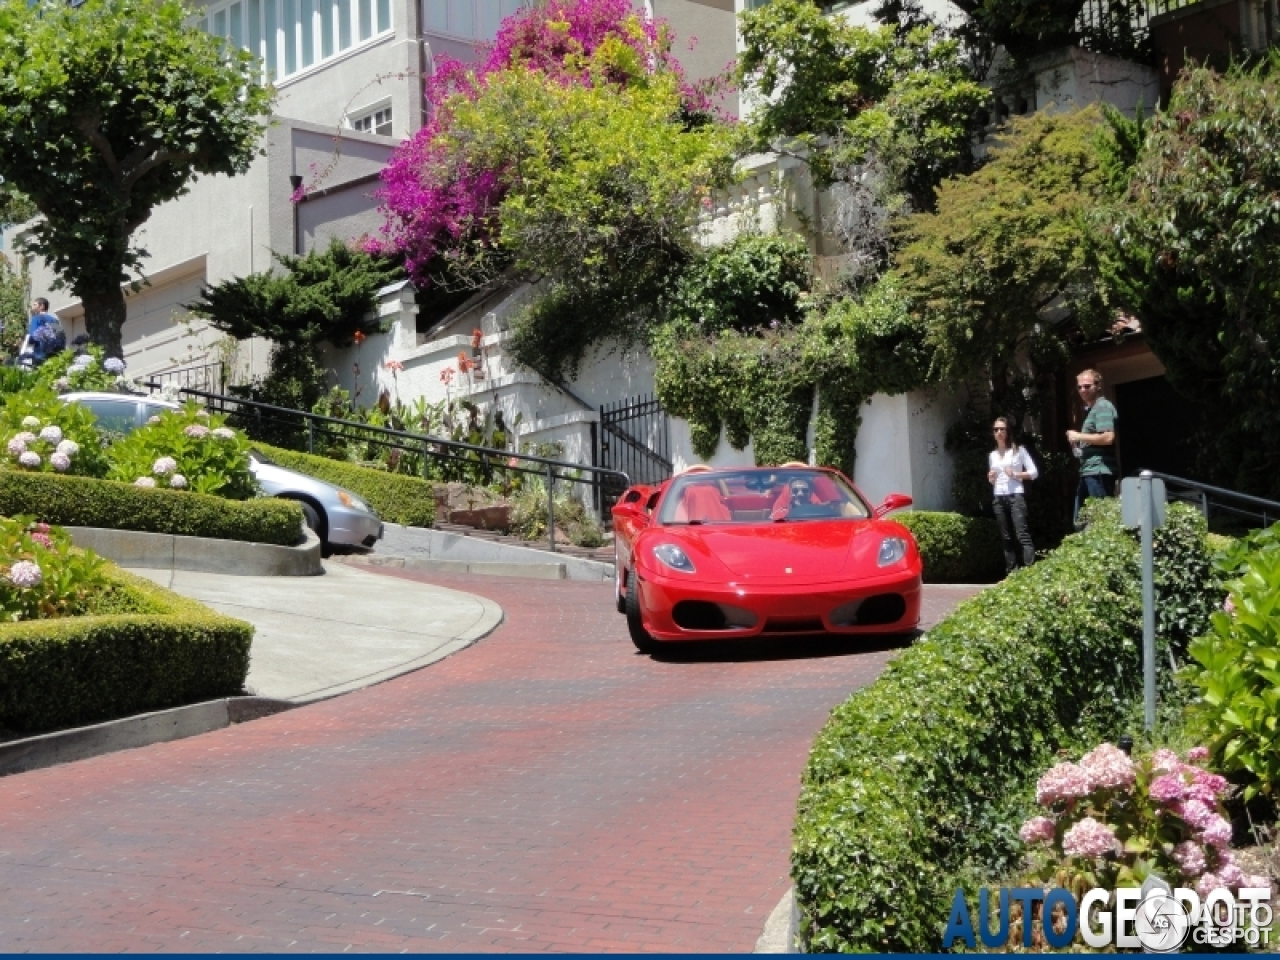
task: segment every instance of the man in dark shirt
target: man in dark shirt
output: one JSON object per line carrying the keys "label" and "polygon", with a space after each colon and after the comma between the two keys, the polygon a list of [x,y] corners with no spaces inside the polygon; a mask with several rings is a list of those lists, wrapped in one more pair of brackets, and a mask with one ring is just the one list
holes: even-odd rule
{"label": "man in dark shirt", "polygon": [[1067,430],[1067,438],[1080,462],[1080,475],[1073,511],[1073,522],[1077,521],[1080,509],[1086,499],[1114,496],[1119,467],[1115,446],[1118,416],[1115,406],[1102,395],[1102,374],[1090,368],[1077,376],[1077,390],[1087,413],[1080,431]]}

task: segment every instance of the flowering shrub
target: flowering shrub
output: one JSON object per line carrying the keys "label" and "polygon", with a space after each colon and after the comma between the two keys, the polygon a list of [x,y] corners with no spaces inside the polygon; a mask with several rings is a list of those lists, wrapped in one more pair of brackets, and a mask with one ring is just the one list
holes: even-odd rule
{"label": "flowering shrub", "polygon": [[117,389],[126,383],[124,361],[118,358],[106,358],[103,349],[96,345],[89,345],[83,353],[63,352],[51,356],[37,371],[38,383],[58,393],[86,391],[109,391]]}
{"label": "flowering shrub", "polygon": [[1202,747],[1189,751],[1185,759],[1165,748],[1135,762],[1118,748],[1106,742],[1083,756],[1079,763],[1061,762],[1042,775],[1036,786],[1036,801],[1050,813],[1026,820],[1019,835],[1039,864],[1036,876],[1044,884],[1066,887],[1080,893],[1089,888],[1139,887],[1153,873],[1172,885],[1196,889],[1203,900],[1213,889],[1269,886],[1267,879],[1245,875],[1229,850],[1233,830],[1220,808],[1230,788],[1225,778],[1204,768],[1209,751]]}
{"label": "flowering shrub", "polygon": [[52,472],[97,477],[105,475],[106,465],[93,413],[83,406],[62,403],[53,393],[42,387],[10,396],[0,413],[0,464],[12,469],[36,472]]}
{"label": "flowering shrub", "polygon": [[34,522],[27,516],[11,519],[0,517],[0,578],[0,623],[72,616],[93,611],[94,604],[106,587],[104,561],[89,551],[73,551],[70,539],[61,529]]}
{"label": "flowering shrub", "polygon": [[1219,571],[1230,577],[1229,594],[1221,610],[1211,615],[1212,630],[1190,644],[1188,651],[1199,666],[1188,671],[1202,695],[1192,710],[1192,728],[1208,740],[1217,766],[1224,771],[1244,778],[1244,796],[1247,801],[1260,793],[1274,798],[1280,785],[1280,746],[1276,740],[1275,725],[1280,714],[1280,676],[1277,672],[1277,651],[1280,641],[1280,524],[1259,532],[1233,548],[1219,563]]}
{"label": "flowering shrub", "polygon": [[221,417],[212,417],[194,403],[189,403],[179,411],[168,412],[152,418],[147,424],[111,446],[109,453],[111,464],[109,478],[149,488],[187,489],[237,500],[247,499],[256,495],[256,485],[249,468],[249,444],[242,434],[224,425]]}

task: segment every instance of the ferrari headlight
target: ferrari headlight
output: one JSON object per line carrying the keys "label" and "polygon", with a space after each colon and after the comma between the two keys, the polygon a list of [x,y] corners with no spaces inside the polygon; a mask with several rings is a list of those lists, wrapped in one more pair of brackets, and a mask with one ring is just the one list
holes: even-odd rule
{"label": "ferrari headlight", "polygon": [[905,557],[907,545],[905,539],[898,537],[886,537],[881,543],[878,558],[878,566],[884,567],[900,561]]}
{"label": "ferrari headlight", "polygon": [[661,544],[653,548],[653,553],[657,560],[669,568],[685,573],[695,573],[695,568],[688,556],[680,547],[673,544]]}

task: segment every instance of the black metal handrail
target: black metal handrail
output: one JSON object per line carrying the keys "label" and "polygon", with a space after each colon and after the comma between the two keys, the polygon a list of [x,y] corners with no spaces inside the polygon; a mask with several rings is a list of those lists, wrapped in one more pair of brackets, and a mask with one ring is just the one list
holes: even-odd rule
{"label": "black metal handrail", "polygon": [[[1203,483],[1150,470],[1150,475],[1164,481],[1167,487],[1173,485],[1191,493],[1171,491],[1171,495],[1181,500],[1197,503],[1207,522],[1212,510],[1247,518],[1260,519],[1263,526],[1267,526],[1271,520],[1280,520],[1280,502],[1274,501]],[[1260,509],[1246,509],[1253,506]]]}
{"label": "black metal handrail", "polygon": [[[603,523],[609,519],[603,516],[605,499],[600,496],[600,487],[607,481],[621,482],[623,488],[630,486],[630,479],[626,472],[508,450],[503,450],[435,436],[373,425],[186,387],[177,390],[181,394],[201,399],[217,412],[241,414],[239,408],[248,408],[262,419],[261,414],[281,415],[301,420],[306,429],[308,453],[314,453],[317,434],[348,440],[358,440],[423,456],[424,479],[429,479],[428,470],[431,461],[452,460],[475,464],[465,454],[479,455],[482,467],[545,477],[548,491],[548,538],[550,550],[555,551],[554,505],[556,481],[591,485],[594,499]],[[510,464],[511,459],[538,464],[540,469]],[[372,435],[376,438],[359,438],[350,435],[353,430]],[[589,481],[573,475],[584,472],[590,475]],[[147,386],[157,389],[162,385],[148,382]]]}

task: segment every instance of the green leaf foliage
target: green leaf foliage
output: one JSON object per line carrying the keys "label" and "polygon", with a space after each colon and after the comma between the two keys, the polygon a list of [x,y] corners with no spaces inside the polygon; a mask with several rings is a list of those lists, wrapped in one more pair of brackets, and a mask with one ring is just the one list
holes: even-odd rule
{"label": "green leaf foliage", "polygon": [[49,524],[107,528],[293,546],[302,541],[302,511],[295,502],[269,498],[239,501],[187,491],[142,488],[129,483],[53,474],[37,474],[0,469],[0,516],[28,515]]}
{"label": "green leaf foliage", "polygon": [[[104,571],[105,562],[91,551],[77,551],[64,531],[37,523],[29,517],[0,517],[0,579],[0,622],[58,618],[97,612],[99,598],[109,590]],[[40,583],[20,586],[11,576],[12,566],[23,561],[38,566]]]}
{"label": "green leaf foliage", "polygon": [[912,511],[892,515],[892,519],[909,529],[917,544],[924,566],[923,576],[926,583],[983,583],[996,581],[1005,573],[1002,542],[996,522],[988,517],[969,517],[947,512]]}
{"label": "green leaf foliage", "polygon": [[1274,800],[1280,787],[1280,562],[1280,525],[1275,525],[1234,544],[1219,568],[1230,574],[1228,607],[1212,613],[1212,629],[1190,645],[1190,654],[1199,666],[1187,670],[1201,694],[1191,711],[1192,729],[1206,737],[1216,767],[1243,782],[1246,802],[1260,793]]}
{"label": "green leaf foliage", "polygon": [[[1089,507],[1090,524],[1047,557],[970,600],[889,664],[881,678],[838,706],[815,743],[805,770],[794,836],[792,867],[804,946],[810,951],[937,951],[956,887],[991,882],[1014,867],[1022,851],[1016,828],[1029,807],[1035,780],[1060,748],[1082,749],[1119,734],[1142,690],[1140,577],[1137,538],[1120,527],[1116,503],[1100,500]],[[1202,518],[1189,508],[1171,504],[1159,569],[1184,565],[1208,570]],[[1191,595],[1212,589],[1212,583],[1184,584]],[[1190,598],[1170,595],[1160,602],[1190,607]]]}
{"label": "green leaf foliage", "polygon": [[69,459],[68,473],[88,477],[104,477],[108,468],[102,439],[98,431],[94,414],[84,405],[63,403],[53,391],[43,386],[37,386],[8,396],[0,412],[0,467],[30,472],[19,464],[19,457],[8,449],[8,445],[21,434],[37,435],[37,440],[26,444],[41,457],[36,471],[49,472],[54,470],[49,454],[57,448],[58,443],[41,440],[38,436],[45,428],[56,427],[64,440],[75,444],[78,449]]}
{"label": "green leaf foliage", "polygon": [[74,6],[53,0],[0,2],[0,176],[29,200],[44,218],[35,223],[26,246],[45,260],[84,303],[89,334],[113,356],[120,356],[120,330],[125,314],[121,285],[146,256],[133,237],[157,205],[183,195],[195,176],[244,174],[256,153],[272,100],[254,57],[187,23],[190,13],[179,0],[91,0]]}
{"label": "green leaf foliage", "polygon": [[106,574],[117,610],[98,614],[0,624],[0,725],[32,734],[58,728],[106,721],[134,714],[242,694],[248,670],[253,626],[221,615],[108,564]]}
{"label": "green leaf foliage", "polygon": [[924,324],[935,377],[946,380],[991,380],[993,401],[1001,412],[1017,417],[1024,410],[1023,387],[1015,357],[1028,350],[1035,375],[1064,363],[1067,354],[1056,321],[1073,314],[1078,324],[1096,330],[1105,318],[1087,215],[1103,194],[1104,183],[1094,144],[1102,117],[1096,108],[1068,113],[1041,113],[1013,123],[1003,143],[978,172],[944,182],[938,192],[936,212],[913,215],[903,228],[905,245],[898,253],[896,274],[912,309]]}
{"label": "green leaf foliage", "polygon": [[409,526],[430,527],[434,523],[435,511],[433,485],[417,478],[372,469],[319,456],[288,450],[259,443],[254,445],[279,465],[340,486],[356,494],[373,508],[382,520]]}
{"label": "green leaf foliage", "polygon": [[[1139,318],[1145,337],[1165,366],[1168,380],[1179,392],[1208,406],[1198,437],[1204,475],[1223,485],[1265,496],[1280,496],[1280,371],[1273,346],[1280,334],[1280,159],[1280,54],[1261,63],[1222,74],[1200,67],[1183,74],[1168,104],[1137,132],[1117,124],[1111,141],[1125,140],[1123,155],[1130,159],[1128,191],[1107,216],[1105,275],[1120,304]],[[1139,152],[1131,142],[1146,132]]]}
{"label": "green leaf foliage", "polygon": [[0,361],[16,355],[25,336],[28,323],[28,296],[29,279],[23,266],[16,270],[8,257],[0,252]]}
{"label": "green leaf foliage", "polygon": [[212,495],[234,500],[247,500],[257,495],[257,485],[249,468],[249,444],[242,433],[225,426],[225,417],[211,416],[190,400],[181,410],[164,412],[110,446],[107,454],[111,463],[108,478],[129,483],[148,480],[154,485]]}
{"label": "green leaf foliage", "polygon": [[892,173],[896,188],[907,192],[919,207],[930,208],[934,189],[946,177],[968,167],[976,114],[987,93],[967,75],[959,44],[927,25],[900,32],[890,27],[870,28],[849,24],[843,17],[826,15],[812,0],[775,0],[739,17],[743,49],[738,65],[739,83],[761,101],[753,121],[756,145],[765,150],[777,140],[799,140],[812,149],[810,160],[820,181],[831,180],[836,168],[878,158]]}

